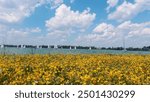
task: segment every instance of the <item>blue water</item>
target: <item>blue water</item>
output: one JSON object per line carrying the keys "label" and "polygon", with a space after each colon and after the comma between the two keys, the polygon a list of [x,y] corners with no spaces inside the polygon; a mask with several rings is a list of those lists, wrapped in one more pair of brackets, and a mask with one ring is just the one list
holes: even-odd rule
{"label": "blue water", "polygon": [[96,50],[80,49],[55,49],[49,48],[45,49],[44,48],[42,49],[23,48],[0,48],[0,54],[5,54],[3,53],[8,54],[150,54],[150,51],[129,51],[113,50]]}

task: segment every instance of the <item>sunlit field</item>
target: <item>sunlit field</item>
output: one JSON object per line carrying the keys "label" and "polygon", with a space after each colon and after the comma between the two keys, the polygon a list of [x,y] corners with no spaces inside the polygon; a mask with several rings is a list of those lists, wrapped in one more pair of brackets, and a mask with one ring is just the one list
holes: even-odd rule
{"label": "sunlit field", "polygon": [[67,55],[59,54],[54,54],[52,55],[0,55],[0,84],[3,85],[36,85],[34,84],[41,85],[125,85],[123,84],[132,85],[136,84],[140,85],[144,84],[145,85],[150,84],[150,55],[115,55],[101,54],[97,55],[95,54],[91,55],[87,54],[79,54],[73,55],[65,54]]}

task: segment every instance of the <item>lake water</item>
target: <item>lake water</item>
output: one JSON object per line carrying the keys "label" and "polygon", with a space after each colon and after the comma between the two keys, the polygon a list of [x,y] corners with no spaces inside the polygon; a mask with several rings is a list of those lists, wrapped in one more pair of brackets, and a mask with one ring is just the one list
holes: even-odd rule
{"label": "lake water", "polygon": [[5,54],[3,53],[10,54],[150,54],[150,51],[124,51],[118,50],[120,51],[116,50],[96,50],[80,49],[57,49],[49,48],[43,49],[45,48],[40,49],[39,47],[39,49],[27,48],[0,48],[0,54]]}

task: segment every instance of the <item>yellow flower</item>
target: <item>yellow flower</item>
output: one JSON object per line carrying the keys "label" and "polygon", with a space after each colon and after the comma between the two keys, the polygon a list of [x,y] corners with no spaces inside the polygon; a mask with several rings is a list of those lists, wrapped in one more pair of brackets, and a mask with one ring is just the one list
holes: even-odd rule
{"label": "yellow flower", "polygon": [[93,55],[87,54],[75,54],[77,55],[69,54],[65,55],[61,54],[53,54],[51,55],[0,55],[0,84],[10,85],[21,84],[54,84],[52,85],[59,84],[83,84],[81,85],[88,84],[120,84],[118,85],[128,84],[132,85],[133,84],[150,84],[150,55],[117,55],[97,54]]}

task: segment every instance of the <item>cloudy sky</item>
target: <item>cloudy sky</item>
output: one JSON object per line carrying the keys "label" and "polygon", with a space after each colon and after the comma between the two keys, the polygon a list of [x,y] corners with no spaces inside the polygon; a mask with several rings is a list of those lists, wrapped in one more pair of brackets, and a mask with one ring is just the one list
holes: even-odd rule
{"label": "cloudy sky", "polygon": [[146,46],[150,45],[150,0],[0,0],[0,44],[35,44],[39,45],[43,44],[56,45],[60,44],[71,45],[82,45],[103,47],[108,47],[123,46],[123,39],[125,39],[126,47],[139,47]]}

